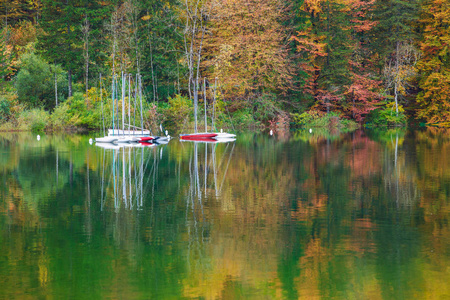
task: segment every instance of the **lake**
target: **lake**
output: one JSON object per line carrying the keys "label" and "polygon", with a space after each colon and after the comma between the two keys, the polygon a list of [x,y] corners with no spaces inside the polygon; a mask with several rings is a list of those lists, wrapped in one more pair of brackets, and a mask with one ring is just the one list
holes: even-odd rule
{"label": "lake", "polygon": [[1,200],[0,205],[0,299],[319,299],[450,299],[450,131],[436,128],[419,130],[370,130],[344,134],[315,130],[270,134],[240,134],[235,142],[214,144],[173,141],[166,145],[106,149],[88,142],[97,135],[42,135],[39,141],[32,133],[0,133]]}

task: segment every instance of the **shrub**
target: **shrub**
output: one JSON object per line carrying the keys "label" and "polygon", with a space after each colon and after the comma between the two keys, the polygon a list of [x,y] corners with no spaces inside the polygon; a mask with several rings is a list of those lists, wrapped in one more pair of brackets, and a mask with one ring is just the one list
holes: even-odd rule
{"label": "shrub", "polygon": [[236,111],[233,115],[233,121],[234,125],[238,128],[258,127],[262,124],[259,121],[255,120],[253,115],[250,110],[246,109]]}
{"label": "shrub", "polygon": [[255,100],[253,104],[253,108],[254,114],[253,112],[254,119],[266,123],[270,120],[274,120],[281,111],[275,104],[276,102],[275,95],[269,94],[264,94]]}
{"label": "shrub", "polygon": [[27,53],[22,56],[21,68],[16,78],[16,87],[19,101],[28,105],[34,108],[39,107],[43,107],[47,109],[53,108],[55,104],[54,85],[54,72],[57,72],[58,91],[62,98],[62,92],[67,86],[67,80],[63,73],[61,67],[48,64],[48,63],[39,56],[33,53]]}
{"label": "shrub", "polygon": [[366,127],[377,126],[402,126],[406,124],[407,118],[404,112],[404,109],[402,105],[399,105],[398,110],[398,116],[395,110],[395,105],[394,101],[389,103],[385,104],[385,106],[371,111],[366,118]]}
{"label": "shrub", "polygon": [[50,117],[50,126],[51,126],[53,130],[61,130],[74,125],[70,123],[71,116],[69,112],[69,107],[67,103],[62,103],[57,106],[53,111]]}
{"label": "shrub", "polygon": [[321,111],[315,110],[311,110],[298,115],[297,113],[291,114],[293,122],[296,126],[303,127],[323,127],[338,128],[355,129],[359,126],[355,121],[342,118],[340,113],[334,112],[326,113]]}
{"label": "shrub", "polygon": [[34,132],[41,132],[47,127],[49,119],[49,114],[41,108],[37,108],[35,109],[30,110],[26,111],[23,111],[20,117],[19,122],[20,124],[24,125],[29,129]]}
{"label": "shrub", "polygon": [[[153,103],[151,103],[147,109],[144,109],[146,112],[143,117],[144,119],[144,128],[149,129],[153,132],[158,132],[159,130],[159,125],[163,123],[165,121],[165,117],[163,113],[160,112],[164,110],[163,106],[167,107],[167,105],[161,106],[157,106]],[[140,119],[140,115],[137,119],[137,120]],[[137,125],[138,128],[141,125]]]}
{"label": "shrub", "polygon": [[169,104],[167,108],[163,109],[164,114],[166,117],[166,127],[176,131],[180,129],[187,122],[188,117],[192,116],[193,110],[193,106],[192,102],[189,98],[180,95],[176,95],[173,99],[169,97],[168,104]]}
{"label": "shrub", "polygon": [[4,98],[5,97],[0,97],[0,122],[2,123],[6,122],[10,119],[11,113],[11,103]]}

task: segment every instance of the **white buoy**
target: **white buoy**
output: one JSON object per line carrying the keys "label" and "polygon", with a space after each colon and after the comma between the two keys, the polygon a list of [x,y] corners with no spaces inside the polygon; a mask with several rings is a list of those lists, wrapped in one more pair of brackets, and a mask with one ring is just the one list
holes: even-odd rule
{"label": "white buoy", "polygon": [[309,132],[312,133],[312,129],[310,127]]}
{"label": "white buoy", "polygon": [[37,140],[39,141],[41,137],[39,136],[41,135],[37,135]]}
{"label": "white buoy", "polygon": [[272,136],[273,134],[273,130],[270,130],[269,134]]}
{"label": "white buoy", "polygon": [[89,144],[92,145],[93,141],[93,139],[91,137],[89,140]]}

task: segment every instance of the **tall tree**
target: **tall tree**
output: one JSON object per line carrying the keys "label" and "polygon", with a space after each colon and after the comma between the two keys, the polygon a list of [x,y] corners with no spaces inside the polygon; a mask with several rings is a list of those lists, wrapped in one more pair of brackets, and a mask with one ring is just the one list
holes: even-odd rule
{"label": "tall tree", "polygon": [[200,67],[202,60],[205,36],[207,29],[207,20],[211,17],[211,13],[213,2],[211,1],[190,0],[186,0],[183,9],[183,20],[185,24],[184,33],[185,59],[188,71],[188,87],[189,95],[194,97],[194,102],[196,102],[199,87]]}
{"label": "tall tree", "polygon": [[352,51],[351,58],[348,62],[351,79],[351,83],[346,87],[345,96],[347,101],[343,108],[347,115],[357,121],[362,121],[367,113],[374,109],[376,104],[380,99],[381,82],[377,76],[374,63],[375,57],[375,53],[371,51],[369,46],[371,42],[370,32],[377,23],[372,17],[375,0],[349,0],[347,3],[349,9],[352,38],[353,42],[351,46]]}
{"label": "tall tree", "polygon": [[[180,82],[186,77],[186,67],[183,58],[186,57],[184,44],[183,25],[182,21],[185,17],[185,11],[184,4],[174,0],[167,1],[163,2],[154,0],[145,0],[143,4],[143,8],[144,15],[140,18],[138,35],[140,46],[142,52],[141,57],[142,66],[141,71],[146,84],[151,91],[153,100],[163,99],[180,91]],[[188,88],[190,84],[185,84]]]}
{"label": "tall tree", "polygon": [[290,64],[286,42],[286,31],[282,24],[286,7],[279,0],[242,0],[234,1],[228,0],[217,3],[213,8],[211,23],[211,31],[207,33],[205,56],[206,60],[205,65],[208,69],[208,77],[219,79],[228,97],[236,97],[240,98],[255,97],[262,94],[275,92],[280,93],[285,92],[292,87],[293,68]]}
{"label": "tall tree", "polygon": [[39,38],[39,42],[38,47],[42,50],[42,53],[47,60],[61,65],[68,73],[69,97],[72,96],[72,83],[74,70],[78,69],[82,70],[81,66],[82,60],[82,41],[80,37],[81,26],[83,18],[82,11],[79,7],[82,5],[81,0],[42,0],[43,5],[41,26],[44,32]]}
{"label": "tall tree", "polygon": [[299,43],[298,47],[299,51],[306,51],[311,61],[306,65],[309,75],[309,80],[305,87],[312,95],[318,108],[327,111],[339,109],[345,104],[344,94],[346,90],[345,87],[351,83],[351,78],[349,70],[349,61],[351,60],[352,48],[352,40],[350,28],[350,18],[348,6],[345,1],[325,0],[306,0],[301,8],[308,13],[310,27],[305,30],[298,33],[296,39]]}
{"label": "tall tree", "polygon": [[385,84],[389,93],[393,94],[396,106],[397,114],[400,98],[406,94],[408,81],[411,79],[416,55],[413,42],[415,37],[414,27],[418,17],[418,0],[377,0],[374,13],[377,24],[372,31],[374,35],[374,41],[371,45],[381,58],[378,65],[380,74],[384,73]]}
{"label": "tall tree", "polygon": [[68,72],[69,92],[70,97],[73,92],[72,90],[73,78],[80,79],[85,78],[85,83],[87,86],[89,74],[93,74],[92,78],[97,78],[98,73],[102,71],[106,62],[106,47],[104,30],[103,26],[112,9],[112,4],[106,1],[70,0],[59,0],[55,1],[47,0],[42,0],[42,13],[40,25],[43,31],[38,40],[38,48],[47,60],[61,65]]}
{"label": "tall tree", "polygon": [[417,98],[417,101],[420,106],[418,112],[418,116],[431,123],[440,122],[446,122],[450,121],[450,101],[448,97],[450,90],[450,53],[448,48],[450,43],[450,2],[443,0],[428,0],[423,2],[422,13],[420,20],[423,30],[423,38],[420,43],[420,47],[422,56],[418,64],[418,71],[420,75],[419,87],[422,89]]}

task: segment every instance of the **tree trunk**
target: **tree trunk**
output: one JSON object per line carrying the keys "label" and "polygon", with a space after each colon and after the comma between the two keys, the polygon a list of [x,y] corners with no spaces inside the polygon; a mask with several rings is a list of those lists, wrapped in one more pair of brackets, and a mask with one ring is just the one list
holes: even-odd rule
{"label": "tree trunk", "polygon": [[82,26],[82,30],[84,42],[84,48],[85,68],[85,85],[86,95],[88,95],[89,85],[88,86],[89,68],[89,42],[90,26],[87,14],[85,16],[84,25]]}
{"label": "tree trunk", "polygon": [[[72,72],[71,67],[68,67],[68,97],[71,97],[72,95]],[[67,22],[67,41],[70,41],[70,26]],[[70,53],[71,47],[71,46],[70,42],[68,42],[68,47]],[[70,4],[69,3],[69,2],[70,1],[66,0],[66,5]]]}
{"label": "tree trunk", "polygon": [[55,71],[54,75],[55,81],[55,107],[59,106],[58,105],[58,96],[57,81],[57,75]]}
{"label": "tree trunk", "polygon": [[398,93],[399,67],[399,41],[397,41],[396,46],[396,63],[395,61],[396,67],[396,71],[394,85],[395,102],[396,110],[396,115],[398,118]]}
{"label": "tree trunk", "polygon": [[72,71],[69,67],[68,74],[68,97],[72,97]]}

